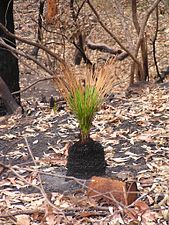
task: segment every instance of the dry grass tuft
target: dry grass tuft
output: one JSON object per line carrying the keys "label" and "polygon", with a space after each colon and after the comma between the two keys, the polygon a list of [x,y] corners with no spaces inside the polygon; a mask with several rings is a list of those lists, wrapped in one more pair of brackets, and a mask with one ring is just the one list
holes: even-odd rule
{"label": "dry grass tuft", "polygon": [[93,69],[85,68],[81,72],[80,76],[69,66],[67,64],[63,65],[61,65],[61,76],[56,75],[54,81],[54,83],[56,87],[60,92],[67,102],[68,104],[70,95],[74,96],[74,93],[78,90],[82,90],[80,91],[84,92],[86,87],[94,87],[98,93],[99,96],[102,101],[103,102],[106,96],[107,97],[112,92],[115,81],[117,82],[116,71],[116,69],[117,63],[115,59],[112,59],[107,62],[104,65],[101,69],[96,69],[94,73],[93,74]]}

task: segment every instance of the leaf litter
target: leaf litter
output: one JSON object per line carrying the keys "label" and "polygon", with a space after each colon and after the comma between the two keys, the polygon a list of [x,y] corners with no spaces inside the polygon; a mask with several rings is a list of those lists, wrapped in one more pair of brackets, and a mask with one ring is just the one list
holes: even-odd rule
{"label": "leaf litter", "polygon": [[[1,214],[10,215],[19,223],[23,221],[28,224],[37,224],[44,220],[45,224],[66,224],[70,221],[83,221],[83,223],[93,222],[99,218],[106,224],[106,221],[118,221],[119,225],[124,221],[129,224],[133,220],[137,225],[141,219],[142,224],[166,224],[169,216],[169,168],[168,117],[167,110],[164,106],[168,104],[168,97],[158,97],[162,94],[168,96],[168,91],[157,87],[148,95],[143,95],[138,98],[134,96],[127,100],[124,95],[119,93],[115,95],[115,99],[120,97],[121,101],[106,102],[106,109],[101,109],[95,119],[91,133],[93,138],[101,142],[105,148],[106,158],[108,163],[107,176],[114,178],[119,178],[123,180],[135,179],[139,192],[140,200],[148,206],[144,213],[138,208],[143,206],[132,208],[132,215],[127,211],[123,217],[118,208],[115,207],[109,212],[109,202],[104,202],[105,206],[98,202],[90,202],[86,194],[87,185],[80,185],[81,195],[80,199],[72,193],[77,191],[77,186],[74,190],[69,184],[63,191],[58,190],[56,183],[64,182],[67,152],[69,145],[78,138],[78,133],[77,124],[75,120],[66,108],[60,112],[54,114],[50,114],[50,109],[39,108],[40,112],[33,116],[28,116],[27,121],[23,118],[13,120],[11,129],[11,122],[0,130],[0,139],[2,140],[1,151],[1,161],[5,159],[7,164],[10,162],[13,168],[19,176],[6,172],[1,172],[1,176],[0,189],[4,191],[0,199],[0,206]],[[57,211],[48,205],[44,207],[45,197],[31,186],[39,186],[40,182],[37,176],[37,172],[41,174],[43,178],[41,182],[45,189],[45,192],[50,192],[53,204],[67,215],[65,220],[63,214],[59,213],[60,222],[54,223],[50,221],[57,221],[58,215]],[[33,164],[23,137],[26,136],[38,167]],[[37,218],[37,223],[33,222],[35,217]],[[12,146],[6,150],[7,145]],[[82,209],[84,214],[79,214]],[[58,179],[57,176],[61,176],[61,180]],[[56,188],[51,186],[56,184]],[[70,207],[73,211],[68,211]]]}
{"label": "leaf litter", "polygon": [[[86,193],[87,187],[86,181],[72,180],[65,182],[66,162],[68,145],[78,139],[77,121],[71,116],[67,108],[58,112],[51,111],[48,105],[39,102],[39,98],[32,97],[32,89],[27,95],[23,95],[23,105],[27,109],[26,116],[21,117],[13,116],[7,118],[4,123],[0,124],[0,161],[6,165],[10,165],[8,169],[0,165],[0,223],[5,224],[108,224],[141,224],[145,225],[154,224],[167,225],[169,220],[169,144],[168,140],[169,126],[169,106],[168,102],[169,98],[169,93],[164,84],[153,89],[148,88],[138,95],[133,95],[131,98],[127,99],[124,92],[116,93],[114,98],[111,102],[107,102],[98,113],[94,122],[91,134],[93,139],[99,141],[104,145],[107,163],[107,176],[116,179],[126,181],[134,179],[137,184],[139,195],[137,205],[129,207],[123,206],[116,207],[109,205],[109,202],[97,202],[92,199],[89,200]],[[27,77],[22,78],[22,82],[27,84],[28,75],[35,81],[35,73],[32,74],[21,66],[21,73],[25,73]],[[30,21],[26,18],[24,29],[25,29],[24,35],[28,37],[30,36],[28,25]],[[28,147],[23,140],[26,136],[35,161],[33,161],[28,151]],[[32,4],[28,5],[23,10],[32,12]],[[37,189],[42,184],[44,192]],[[18,0],[19,4],[27,4],[26,1],[20,1]],[[41,176],[41,182],[38,178],[39,173]],[[52,91],[48,88],[47,93]],[[38,166],[34,166],[36,161]],[[81,185],[77,186],[74,183]]]}

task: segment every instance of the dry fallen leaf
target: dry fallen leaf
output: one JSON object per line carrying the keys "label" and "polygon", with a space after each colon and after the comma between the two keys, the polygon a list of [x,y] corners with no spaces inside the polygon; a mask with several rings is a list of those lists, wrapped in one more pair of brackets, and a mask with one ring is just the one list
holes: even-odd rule
{"label": "dry fallen leaf", "polygon": [[135,208],[138,208],[140,212],[143,211],[145,211],[150,208],[149,207],[144,201],[142,201],[139,200],[134,203]]}
{"label": "dry fallen leaf", "polygon": [[47,224],[51,225],[55,225],[56,223],[55,222],[56,216],[53,211],[53,207],[51,205],[47,204],[45,206],[45,216],[44,216],[46,220]]}
{"label": "dry fallen leaf", "polygon": [[123,182],[118,180],[114,180],[110,178],[94,177],[92,177],[90,182],[88,186],[88,189],[87,194],[89,198],[92,198],[96,200],[97,201],[102,201],[112,205],[117,205],[120,203],[124,205],[129,205],[137,199],[137,188],[135,182],[129,183]]}
{"label": "dry fallen leaf", "polygon": [[20,225],[30,225],[30,216],[28,215],[18,215],[16,216],[17,222],[17,224]]}

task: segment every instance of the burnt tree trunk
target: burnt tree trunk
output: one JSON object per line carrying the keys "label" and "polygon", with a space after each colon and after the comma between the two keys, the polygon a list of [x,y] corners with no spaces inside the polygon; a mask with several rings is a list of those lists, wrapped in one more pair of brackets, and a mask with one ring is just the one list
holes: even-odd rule
{"label": "burnt tree trunk", "polygon": [[[18,112],[19,112],[18,107],[19,109],[19,105],[16,102],[14,98],[12,96],[6,84],[0,76],[0,99],[1,99],[4,101],[0,103],[5,107],[6,111],[7,109],[8,114],[12,114],[16,112],[16,109],[17,111]],[[0,111],[0,115],[5,115],[5,114],[1,108]],[[20,113],[21,111],[20,109]]]}
{"label": "burnt tree trunk", "polygon": [[75,65],[80,65],[81,62],[83,58],[82,52],[84,52],[84,48],[83,37],[81,33],[78,37],[78,43],[77,44],[78,48],[76,48],[75,53],[74,59]]}
{"label": "burnt tree trunk", "polygon": [[[37,43],[41,43],[42,42],[43,30],[42,28],[43,22],[42,18],[44,13],[44,6],[45,2],[44,0],[40,0],[39,10],[38,21],[38,28],[36,41]],[[38,53],[39,49],[38,47],[34,47],[32,54],[34,56],[37,58],[38,57]]]}
{"label": "burnt tree trunk", "polygon": [[[0,75],[1,77],[8,87],[11,93],[20,90],[19,85],[19,76],[18,59],[8,50],[2,46],[0,46]],[[1,0],[0,9],[0,23],[4,25],[11,33],[14,33],[14,28],[13,9],[13,0]],[[4,38],[2,39],[9,45],[16,48],[16,44],[15,39],[16,38],[10,37],[6,34],[4,32],[1,28],[0,31],[0,38]],[[13,96],[19,105],[20,103],[20,94],[18,93],[14,95]]]}
{"label": "burnt tree trunk", "polygon": [[[149,80],[148,60],[147,45],[147,39],[145,35],[144,36],[141,41],[140,45],[142,60],[140,67],[140,69],[137,64],[137,67],[135,62],[133,62],[131,70],[132,71],[131,75],[132,74],[130,81],[130,84],[134,83],[134,73],[136,69],[136,77],[137,81],[144,81]],[[137,2],[138,1],[134,0],[131,2],[132,6],[132,17],[133,23],[135,27],[138,37],[140,33],[140,26],[138,18],[137,7]]]}

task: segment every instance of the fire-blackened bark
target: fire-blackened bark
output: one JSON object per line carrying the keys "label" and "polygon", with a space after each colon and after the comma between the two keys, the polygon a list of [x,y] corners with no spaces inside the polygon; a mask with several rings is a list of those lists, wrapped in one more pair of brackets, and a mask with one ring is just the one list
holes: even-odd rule
{"label": "fire-blackened bark", "polygon": [[[19,76],[18,59],[8,50],[2,46],[0,46],[0,75],[8,87],[11,93],[17,91],[19,91]],[[0,23],[4,25],[11,33],[14,33],[14,28],[13,9],[13,0],[1,0],[0,7]],[[0,38],[4,38],[3,39],[7,44],[13,46],[11,47],[16,47],[16,45],[15,38],[11,37],[9,37],[1,28],[0,31]],[[18,93],[13,96],[20,105],[20,94]]]}
{"label": "fire-blackened bark", "polygon": [[[42,18],[44,13],[44,8],[45,0],[40,0],[39,10],[38,21],[38,28],[36,41],[37,43],[41,43],[42,42],[43,30],[42,28],[43,22]],[[38,47],[34,47],[33,52],[32,50],[32,55],[36,57],[36,58],[38,57],[38,53],[39,49]]]}
{"label": "fire-blackened bark", "polygon": [[93,139],[87,139],[89,140],[85,143],[81,143],[80,141],[75,143],[70,147],[68,151],[67,166],[67,176],[73,176],[77,178],[84,179],[88,179],[92,177],[93,176],[101,176],[105,175],[106,165],[103,146],[98,142],[91,140]]}
{"label": "fire-blackened bark", "polygon": [[[5,108],[8,113],[8,114],[12,114],[16,112],[17,109],[17,111],[18,113],[19,109],[18,111],[19,106],[16,102],[14,98],[12,96],[7,86],[1,77],[0,78],[0,99],[4,100],[0,102],[2,106],[0,108],[0,115],[2,115],[2,116],[6,114],[5,110],[3,110],[3,106]],[[21,113],[21,110],[20,111]]]}

